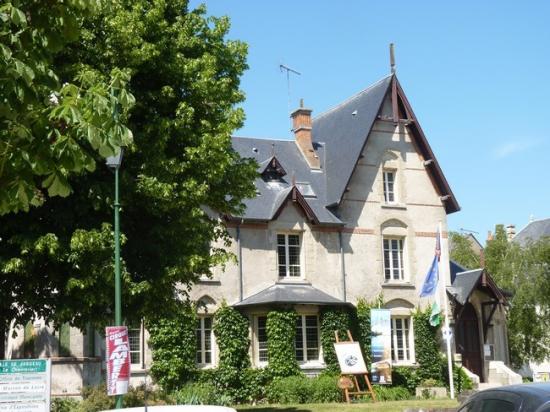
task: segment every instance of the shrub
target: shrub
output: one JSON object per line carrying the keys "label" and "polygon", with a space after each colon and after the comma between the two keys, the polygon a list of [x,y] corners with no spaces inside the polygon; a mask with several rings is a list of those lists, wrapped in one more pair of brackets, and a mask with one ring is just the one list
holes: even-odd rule
{"label": "shrub", "polygon": [[406,387],[396,386],[392,386],[374,385],[374,391],[376,395],[376,399],[379,401],[394,401],[414,399],[409,391]]}
{"label": "shrub", "polygon": [[273,378],[290,376],[299,374],[300,370],[295,355],[296,317],[296,312],[293,310],[279,310],[268,312],[266,327],[268,346],[268,360],[269,358],[268,370]]}
{"label": "shrub", "polygon": [[115,396],[108,396],[107,393],[105,384],[96,386],[84,387],[82,390],[82,395],[83,399],[77,408],[78,412],[95,412],[103,410],[114,409],[115,403]]}
{"label": "shrub", "polygon": [[283,378],[275,378],[269,385],[267,389],[267,400],[271,403],[289,404],[296,403],[300,404],[305,403],[337,402],[342,400],[341,390],[337,386],[337,376],[325,375],[313,378],[308,378],[304,375],[299,375]]}
{"label": "shrub", "polygon": [[347,330],[351,329],[350,315],[346,310],[339,308],[332,308],[328,307],[323,309],[321,312],[321,323],[320,327],[321,339],[321,343],[323,351],[323,355],[326,366],[328,372],[333,373],[338,373],[340,370],[333,344],[335,341],[335,337],[334,332],[337,331],[341,340],[348,340],[346,332]]}
{"label": "shrub", "polygon": [[165,390],[173,390],[181,386],[191,378],[196,371],[195,359],[196,353],[196,324],[197,320],[194,308],[186,304],[173,318],[167,318],[150,321],[147,326],[150,334],[149,345],[152,350],[152,359],[151,374],[156,382]]}
{"label": "shrub", "polygon": [[80,402],[74,399],[68,398],[53,398],[51,402],[51,412],[73,412],[78,409],[78,406]]}
{"label": "shrub", "polygon": [[124,407],[135,407],[144,406],[146,403],[148,406],[159,405],[164,405],[171,404],[172,400],[167,396],[165,392],[153,389],[153,387],[144,385],[140,385],[136,387],[130,387],[128,393],[124,397]]}
{"label": "shrub", "polygon": [[218,405],[218,395],[215,386],[211,383],[189,383],[173,393],[174,402],[178,405],[182,405],[186,404],[191,405]]}
{"label": "shrub", "polygon": [[414,395],[417,386],[419,386],[420,380],[417,375],[416,368],[410,367],[392,367],[392,382],[393,386],[398,387],[403,387],[408,391],[410,395]]}
{"label": "shrub", "polygon": [[[464,391],[473,389],[473,382],[463,369],[462,367],[453,366],[453,378],[455,390],[458,394]],[[446,358],[442,359],[442,373],[441,380],[448,389],[450,388],[448,376],[448,366]]]}

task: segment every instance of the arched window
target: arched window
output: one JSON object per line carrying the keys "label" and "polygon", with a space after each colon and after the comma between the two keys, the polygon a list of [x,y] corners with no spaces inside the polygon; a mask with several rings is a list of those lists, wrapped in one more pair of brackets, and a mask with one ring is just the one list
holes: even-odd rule
{"label": "arched window", "polygon": [[394,299],[386,304],[385,307],[390,310],[391,316],[391,340],[392,362],[395,364],[411,364],[415,362],[413,320],[411,313],[414,307],[411,303],[403,299]]}

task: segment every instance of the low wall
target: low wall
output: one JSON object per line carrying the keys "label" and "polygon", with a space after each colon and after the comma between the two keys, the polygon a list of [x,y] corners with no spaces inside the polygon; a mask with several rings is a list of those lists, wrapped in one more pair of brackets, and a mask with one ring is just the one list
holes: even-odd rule
{"label": "low wall", "polygon": [[101,367],[101,358],[97,357],[89,358],[63,357],[55,358],[51,358],[52,364],[52,372],[51,391],[52,397],[76,397],[81,395],[81,389],[85,386],[96,385],[100,384],[102,380]]}

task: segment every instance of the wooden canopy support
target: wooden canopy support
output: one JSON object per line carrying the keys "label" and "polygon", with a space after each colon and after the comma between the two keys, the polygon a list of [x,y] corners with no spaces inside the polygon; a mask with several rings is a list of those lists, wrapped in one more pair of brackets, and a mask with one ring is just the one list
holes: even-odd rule
{"label": "wooden canopy support", "polygon": [[[355,396],[370,395],[375,402],[376,400],[376,396],[375,394],[368,376],[368,374],[359,374],[347,375],[341,374],[342,377],[346,377],[351,376],[353,384],[353,388],[343,388],[347,404],[351,403],[351,397]],[[364,378],[368,390],[366,391],[361,390],[358,379],[358,376]],[[350,331],[346,330],[347,334],[349,340],[344,342],[354,342]],[[334,331],[336,344],[340,342],[338,331]]]}

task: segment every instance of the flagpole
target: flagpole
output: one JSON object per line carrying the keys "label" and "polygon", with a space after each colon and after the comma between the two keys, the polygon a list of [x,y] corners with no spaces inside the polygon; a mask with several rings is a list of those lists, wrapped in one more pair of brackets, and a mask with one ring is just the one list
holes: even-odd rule
{"label": "flagpole", "polygon": [[[450,398],[455,399],[453,373],[453,367],[451,347],[451,332],[449,323],[448,304],[446,289],[446,284],[448,272],[450,270],[448,252],[448,236],[445,248],[441,247],[441,254],[445,253],[445,259],[443,259],[443,267],[444,269],[441,278],[444,280],[441,282],[443,291],[443,302],[445,323],[444,330],[444,338],[446,342],[447,356],[448,368],[450,391]],[[442,224],[439,220],[439,233],[442,241],[443,237]]]}

